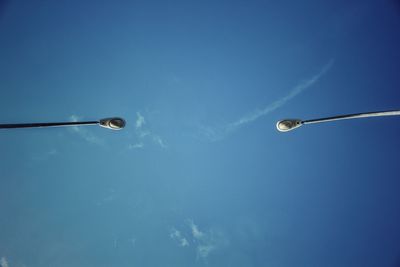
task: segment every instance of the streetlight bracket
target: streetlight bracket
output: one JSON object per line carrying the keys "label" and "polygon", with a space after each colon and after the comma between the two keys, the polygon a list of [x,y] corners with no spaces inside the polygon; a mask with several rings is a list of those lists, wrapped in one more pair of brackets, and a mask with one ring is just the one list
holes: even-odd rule
{"label": "streetlight bracket", "polygon": [[276,126],[279,132],[287,132],[297,128],[303,125],[303,124],[302,120],[298,119],[285,119],[277,122]]}
{"label": "streetlight bracket", "polygon": [[100,126],[106,128],[114,130],[120,130],[125,127],[126,123],[124,119],[118,117],[115,117],[111,118],[105,118],[100,120],[99,123]]}

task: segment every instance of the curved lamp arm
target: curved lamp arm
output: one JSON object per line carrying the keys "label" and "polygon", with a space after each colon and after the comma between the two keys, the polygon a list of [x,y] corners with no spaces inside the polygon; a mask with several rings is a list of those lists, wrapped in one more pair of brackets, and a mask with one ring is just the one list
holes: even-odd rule
{"label": "curved lamp arm", "polygon": [[323,118],[307,120],[293,119],[286,119],[278,121],[276,125],[278,131],[283,132],[287,132],[306,124],[313,124],[340,120],[353,119],[373,117],[390,116],[396,116],[400,115],[400,110],[394,110],[390,111],[386,111],[372,112],[362,113],[343,115],[336,116]]}
{"label": "curved lamp arm", "polygon": [[93,125],[98,125],[104,128],[115,130],[119,130],[125,127],[126,123],[124,119],[118,117],[114,117],[112,118],[108,118],[97,121],[70,122],[58,122],[36,123],[31,123],[9,124],[0,124],[0,129],[7,129],[28,128],[34,128],[57,127],[74,126]]}

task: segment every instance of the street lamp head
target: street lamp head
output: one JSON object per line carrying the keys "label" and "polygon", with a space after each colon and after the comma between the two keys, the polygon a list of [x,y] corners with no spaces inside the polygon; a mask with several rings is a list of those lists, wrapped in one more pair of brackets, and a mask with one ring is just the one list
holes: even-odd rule
{"label": "street lamp head", "polygon": [[102,119],[99,121],[99,125],[102,127],[114,130],[119,130],[125,127],[126,123],[124,119],[116,117],[114,118],[108,118]]}
{"label": "street lamp head", "polygon": [[278,130],[278,131],[283,132],[287,132],[297,128],[303,125],[303,124],[302,120],[298,119],[284,119],[286,120],[281,120],[277,122],[276,126]]}

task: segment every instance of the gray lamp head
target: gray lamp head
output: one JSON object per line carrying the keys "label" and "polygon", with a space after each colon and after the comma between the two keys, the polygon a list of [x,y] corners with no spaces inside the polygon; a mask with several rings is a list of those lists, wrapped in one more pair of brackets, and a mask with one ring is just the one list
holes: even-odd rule
{"label": "gray lamp head", "polygon": [[102,119],[99,121],[99,125],[102,127],[114,130],[120,130],[125,127],[126,123],[124,119],[116,117],[114,118],[108,118]]}
{"label": "gray lamp head", "polygon": [[283,132],[287,132],[297,128],[303,125],[303,124],[302,120],[298,119],[286,119],[284,120],[278,121],[276,125],[278,131]]}

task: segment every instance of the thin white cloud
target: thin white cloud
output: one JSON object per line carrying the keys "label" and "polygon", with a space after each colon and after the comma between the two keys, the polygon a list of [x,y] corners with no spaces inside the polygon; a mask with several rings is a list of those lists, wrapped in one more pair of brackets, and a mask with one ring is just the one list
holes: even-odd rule
{"label": "thin white cloud", "polygon": [[[84,128],[84,127],[73,126],[69,128],[88,142],[99,145],[104,145],[104,140],[95,136],[85,129]],[[79,116],[75,115],[71,115],[70,118],[71,121],[74,122],[81,120],[81,119]]]}
{"label": "thin white cloud", "polygon": [[199,230],[198,226],[194,224],[193,220],[188,220],[188,223],[190,228],[192,232],[193,237],[197,239],[202,239],[204,237],[204,233],[203,233]]}
{"label": "thin white cloud", "polygon": [[191,236],[191,239],[187,238],[180,231],[175,228],[171,228],[169,234],[170,238],[176,242],[181,247],[188,247],[190,244],[188,240],[192,240],[191,241],[192,246],[189,247],[195,251],[197,260],[202,260],[207,261],[208,256],[212,253],[222,248],[228,244],[226,237],[221,232],[214,229],[209,229],[206,231],[202,231],[199,226],[195,224],[193,220],[187,218],[186,225],[188,228],[186,232],[190,232],[187,235]]}
{"label": "thin white cloud", "polygon": [[179,241],[181,241],[180,246],[185,247],[185,246],[189,246],[189,243],[186,238],[183,238]]}
{"label": "thin white cloud", "polygon": [[130,144],[128,145],[128,149],[140,149],[144,147],[144,145],[141,141],[140,143]]}
{"label": "thin white cloud", "polygon": [[138,112],[136,113],[137,117],[136,123],[135,125],[136,129],[138,129],[142,127],[145,123],[145,118],[139,113],[141,112]]}
{"label": "thin white cloud", "polygon": [[155,144],[161,147],[162,148],[167,148],[167,146],[163,139],[158,135],[153,132],[147,125],[145,117],[140,112],[136,112],[135,131],[137,142],[133,144],[128,145],[128,149],[137,149],[142,148],[145,146],[146,140],[150,140],[153,144]]}
{"label": "thin white cloud", "polygon": [[3,256],[0,260],[0,267],[9,267],[7,259],[4,257]]}
{"label": "thin white cloud", "polygon": [[211,229],[207,231],[201,231],[198,225],[195,224],[193,220],[189,219],[188,218],[187,222],[192,234],[194,241],[197,245],[196,250],[197,258],[199,259],[206,260],[210,253],[211,253],[227,245],[228,243],[226,238],[221,232]]}
{"label": "thin white cloud", "polygon": [[138,133],[138,137],[143,138],[145,138],[147,136],[152,135],[149,131],[145,130],[141,130],[136,133]]}
{"label": "thin white cloud", "polygon": [[198,258],[202,258],[203,259],[207,258],[210,253],[216,249],[216,247],[212,244],[209,244],[205,245],[199,245],[197,248],[197,254]]}
{"label": "thin white cloud", "polygon": [[184,247],[189,246],[189,243],[185,237],[183,237],[181,233],[177,229],[173,228],[170,231],[170,238],[174,240],[178,243],[179,246]]}
{"label": "thin white cloud", "polygon": [[154,135],[153,136],[153,141],[157,144],[163,148],[166,148],[167,147],[163,140],[160,136]]}
{"label": "thin white cloud", "polygon": [[302,82],[293,88],[289,93],[289,94],[278,100],[268,105],[262,110],[257,110],[248,115],[247,115],[232,123],[228,125],[228,129],[232,129],[233,130],[245,124],[255,121],[261,117],[266,115],[279,108],[285,104],[290,100],[305,90],[313,85],[332,67],[334,61],[332,58],[321,70],[320,72],[315,75],[310,79]]}
{"label": "thin white cloud", "polygon": [[[81,118],[78,116],[73,114],[73,115],[70,116],[70,120],[73,122],[76,122],[80,120]],[[79,130],[80,129],[76,126],[74,126],[70,129],[75,129],[73,130],[78,132]]]}
{"label": "thin white cloud", "polygon": [[260,110],[256,110],[246,115],[231,123],[215,127],[211,127],[203,126],[200,129],[204,136],[208,139],[212,141],[216,141],[224,138],[226,135],[235,131],[241,127],[249,123],[253,122],[262,117],[267,115],[286,104],[289,101],[319,81],[319,80],[324,74],[330,70],[334,63],[332,58],[319,72],[309,79],[300,83],[290,90],[290,92],[285,96],[266,106]]}

